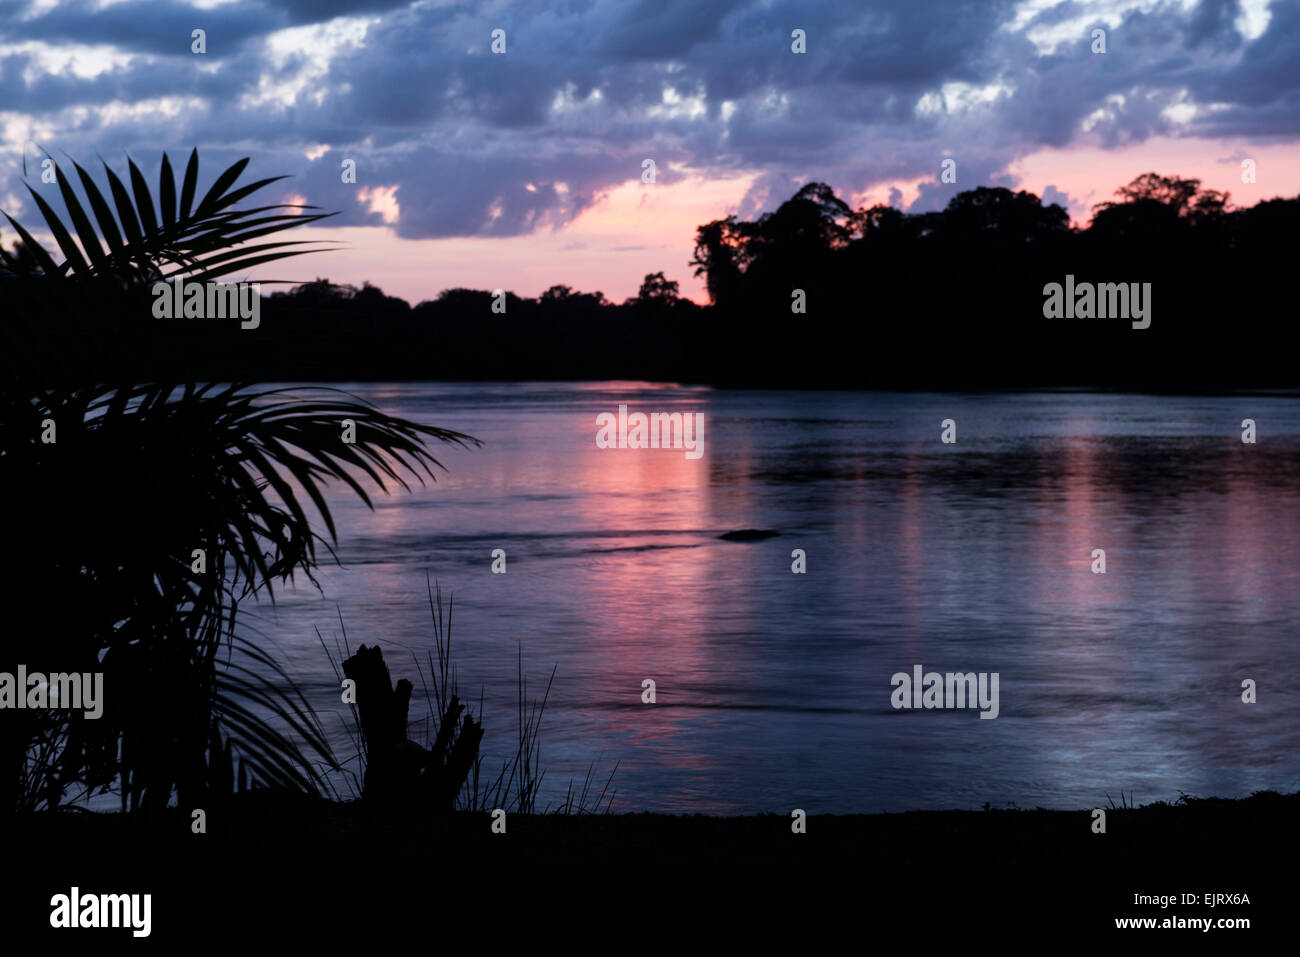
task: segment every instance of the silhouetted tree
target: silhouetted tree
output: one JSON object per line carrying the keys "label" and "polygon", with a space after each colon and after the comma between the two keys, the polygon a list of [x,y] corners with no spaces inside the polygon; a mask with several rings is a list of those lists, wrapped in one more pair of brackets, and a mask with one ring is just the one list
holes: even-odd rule
{"label": "silhouetted tree", "polygon": [[646,275],[636,297],[628,300],[628,304],[657,308],[672,308],[679,300],[679,282],[667,280],[663,272],[657,272]]}
{"label": "silhouetted tree", "polygon": [[710,300],[714,305],[730,305],[738,285],[741,272],[737,251],[743,242],[743,237],[737,232],[734,215],[724,219],[716,220],[697,228],[696,245],[690,265],[696,266],[694,276],[704,275]]}

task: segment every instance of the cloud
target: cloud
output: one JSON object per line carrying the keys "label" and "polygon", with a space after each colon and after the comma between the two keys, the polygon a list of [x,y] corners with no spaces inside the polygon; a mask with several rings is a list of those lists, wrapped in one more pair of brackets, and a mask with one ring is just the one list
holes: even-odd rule
{"label": "cloud", "polygon": [[[289,189],[338,214],[337,225],[387,225],[403,237],[512,236],[565,227],[617,186],[639,181],[642,159],[654,158],[660,183],[752,173],[754,182],[735,210],[745,218],[771,208],[808,180],[827,181],[843,195],[888,186],[891,204],[904,201],[897,184],[920,184],[910,210],[938,209],[958,191],[980,185],[1017,185],[1009,170],[1017,159],[1042,148],[1087,144],[1115,150],[1157,136],[1293,140],[1300,136],[1300,71],[1295,71],[1300,4],[1113,0],[1085,7],[1073,2],[906,0],[861,5],[821,0],[645,0],[557,5],[402,3],[392,0],[242,0],[205,9],[147,0],[65,2],[36,13],[0,0],[0,195],[22,195],[18,161],[31,142],[84,159],[126,151],[154,163],[157,152],[199,146],[207,171],[249,154],[260,174],[294,173]],[[195,26],[207,30],[209,54],[189,53],[189,33]],[[1090,52],[1090,28],[1107,29],[1107,53]],[[942,159],[957,161],[958,183],[939,182]],[[490,32],[505,29],[507,53],[490,52]],[[341,162],[356,160],[357,183],[341,182]],[[793,29],[806,31],[807,53],[791,52]]]}

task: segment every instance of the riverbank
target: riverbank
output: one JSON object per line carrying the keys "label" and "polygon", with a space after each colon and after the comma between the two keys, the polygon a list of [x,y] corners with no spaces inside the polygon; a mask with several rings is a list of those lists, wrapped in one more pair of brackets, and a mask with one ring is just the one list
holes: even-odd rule
{"label": "riverbank", "polygon": [[[554,919],[579,905],[588,917],[625,922],[630,933],[688,913],[756,926],[785,914],[790,921],[847,922],[873,934],[917,918],[974,918],[1003,940],[1055,926],[1061,935],[1142,933],[1116,930],[1114,918],[1251,918],[1255,938],[1285,913],[1287,890],[1280,877],[1300,849],[1300,794],[1262,792],[1244,800],[1193,799],[1106,811],[1106,834],[1094,833],[1092,811],[994,809],[808,816],[805,834],[792,833],[791,818],[776,814],[730,818],[647,814],[576,816],[506,815],[505,834],[493,833],[490,815],[459,813],[444,817],[255,793],[208,812],[208,833],[193,834],[190,814],[173,811],[151,823],[118,815],[71,812],[29,815],[3,825],[5,844],[26,875],[6,899],[1,916],[7,930],[77,935],[88,943],[127,931],[49,931],[50,897],[78,885],[83,893],[152,893],[153,940],[174,942],[200,933],[238,941],[268,926],[300,940],[372,929],[385,932],[496,917]],[[1245,895],[1249,902],[1230,897],[1210,907],[1206,895]],[[1139,897],[1171,896],[1174,903],[1136,903]]]}

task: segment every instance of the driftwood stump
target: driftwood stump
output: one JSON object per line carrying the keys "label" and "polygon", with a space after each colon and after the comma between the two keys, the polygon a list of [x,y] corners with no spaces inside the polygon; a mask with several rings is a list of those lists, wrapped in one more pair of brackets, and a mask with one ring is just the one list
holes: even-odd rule
{"label": "driftwood stump", "polygon": [[457,696],[452,696],[438,722],[436,740],[428,750],[407,737],[408,712],[413,686],[407,679],[400,679],[394,687],[380,648],[363,646],[343,663],[343,673],[355,682],[357,708],[367,756],[362,796],[366,801],[416,803],[440,812],[451,811],[476,759],[483,734],[482,726],[466,714]]}

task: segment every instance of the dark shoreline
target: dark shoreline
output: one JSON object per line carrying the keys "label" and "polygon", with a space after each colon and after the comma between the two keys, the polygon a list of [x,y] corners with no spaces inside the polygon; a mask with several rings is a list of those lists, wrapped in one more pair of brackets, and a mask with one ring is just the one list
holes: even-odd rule
{"label": "dark shoreline", "polygon": [[[568,897],[639,926],[663,910],[664,902],[703,914],[721,895],[811,913],[840,898],[872,911],[872,930],[913,917],[967,914],[1011,940],[1032,926],[1056,926],[1060,935],[1143,933],[1114,929],[1114,917],[1250,916],[1255,935],[1280,930],[1291,897],[1280,875],[1293,869],[1300,843],[1300,793],[1259,792],[1246,799],[1192,798],[1134,808],[1107,808],[1107,834],[1093,834],[1091,810],[966,810],[808,816],[806,834],[792,834],[789,816],[774,814],[738,817],[678,816],[647,813],[581,816],[507,815],[507,834],[492,834],[490,816],[460,812],[446,817],[254,792],[209,812],[209,833],[191,835],[188,815],[174,809],[151,823],[136,817],[73,811],[19,816],[1,829],[25,876],[0,912],[6,930],[48,932],[49,898],[75,884],[87,892],[152,892],[155,940],[177,939],[211,918],[214,899],[231,918],[203,931],[249,941],[253,926],[299,913],[293,936],[346,933],[328,920],[374,908],[395,928],[411,929],[427,918],[418,902],[438,898],[438,912],[491,918],[493,905],[543,918]],[[1246,893],[1250,904],[1168,908],[1135,905],[1133,894]],[[98,943],[107,932],[80,931],[77,940]],[[634,897],[619,890],[645,885]]]}

